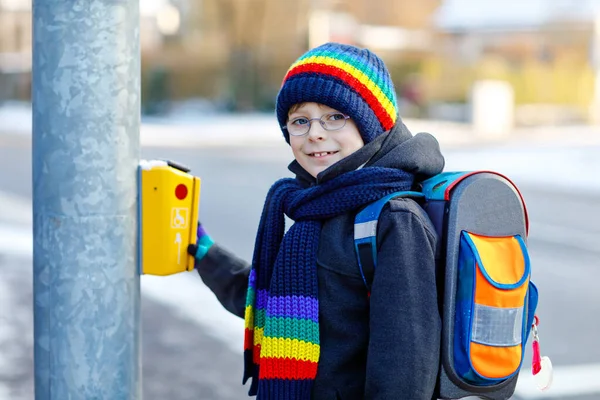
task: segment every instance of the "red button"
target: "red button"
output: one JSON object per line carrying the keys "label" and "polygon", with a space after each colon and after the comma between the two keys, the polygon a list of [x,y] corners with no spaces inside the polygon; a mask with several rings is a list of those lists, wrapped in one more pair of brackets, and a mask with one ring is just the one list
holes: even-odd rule
{"label": "red button", "polygon": [[178,199],[181,200],[185,199],[186,198],[188,194],[188,190],[187,186],[183,184],[179,184],[176,188],[175,190],[175,194]]}

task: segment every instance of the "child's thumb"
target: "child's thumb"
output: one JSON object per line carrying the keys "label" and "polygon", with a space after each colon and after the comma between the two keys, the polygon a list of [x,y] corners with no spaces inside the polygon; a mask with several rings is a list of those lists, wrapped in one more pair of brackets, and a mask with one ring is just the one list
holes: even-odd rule
{"label": "child's thumb", "polygon": [[198,245],[194,244],[189,244],[187,248],[187,250],[188,254],[195,257],[198,249]]}

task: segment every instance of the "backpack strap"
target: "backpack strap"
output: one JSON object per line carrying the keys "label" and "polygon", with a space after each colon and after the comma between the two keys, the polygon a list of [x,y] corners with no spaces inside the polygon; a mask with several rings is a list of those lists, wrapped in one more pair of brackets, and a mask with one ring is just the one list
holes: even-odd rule
{"label": "backpack strap", "polygon": [[399,191],[386,196],[368,205],[356,215],[354,226],[354,244],[361,275],[367,289],[370,295],[371,277],[368,280],[365,274],[365,270],[373,272],[377,264],[377,247],[376,242],[378,218],[383,208],[389,200],[400,197],[416,197],[420,198],[425,197],[423,193],[411,191]]}

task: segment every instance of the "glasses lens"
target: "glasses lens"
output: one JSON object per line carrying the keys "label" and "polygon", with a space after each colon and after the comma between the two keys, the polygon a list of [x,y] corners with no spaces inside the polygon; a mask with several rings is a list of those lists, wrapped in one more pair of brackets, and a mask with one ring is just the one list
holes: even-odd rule
{"label": "glasses lens", "polygon": [[290,135],[295,136],[299,136],[305,134],[309,129],[310,125],[310,121],[306,118],[297,118],[292,120],[287,123],[287,129]]}
{"label": "glasses lens", "polygon": [[345,115],[341,113],[331,113],[323,116],[321,119],[323,121],[325,129],[330,130],[338,130],[344,127],[346,123],[346,119],[347,119]]}

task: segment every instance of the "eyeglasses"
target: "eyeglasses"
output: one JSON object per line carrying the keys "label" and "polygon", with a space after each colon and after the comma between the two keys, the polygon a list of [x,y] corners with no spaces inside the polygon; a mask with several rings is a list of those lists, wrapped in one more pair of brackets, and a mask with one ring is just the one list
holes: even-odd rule
{"label": "eyeglasses", "polygon": [[330,131],[334,131],[342,129],[346,124],[346,122],[350,117],[342,113],[335,112],[331,113],[325,114],[319,118],[314,118],[310,119],[305,117],[299,117],[289,121],[287,123],[282,129],[286,129],[291,136],[302,136],[307,134],[311,127],[312,121],[318,120],[323,129]]}

